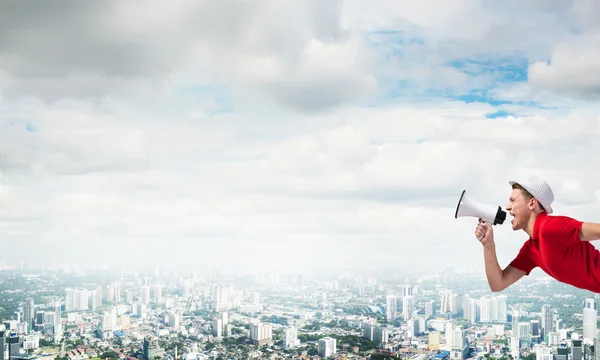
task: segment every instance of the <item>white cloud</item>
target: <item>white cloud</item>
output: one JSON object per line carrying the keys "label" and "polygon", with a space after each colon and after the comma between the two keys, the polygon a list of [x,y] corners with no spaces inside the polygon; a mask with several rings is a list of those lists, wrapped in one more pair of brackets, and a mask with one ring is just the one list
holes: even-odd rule
{"label": "white cloud", "polygon": [[[199,84],[221,82],[233,88],[250,86],[249,92],[259,91],[282,105],[303,110],[322,109],[360,100],[374,88],[373,80],[356,64],[367,50],[351,39],[339,25],[342,10],[340,1],[294,1],[283,4],[275,0],[259,3],[228,1],[200,1],[178,0],[165,5],[161,2],[112,2],[69,5],[69,11],[62,11],[68,4],[58,2],[55,9],[47,9],[55,20],[40,19],[29,11],[28,3],[24,2],[4,13],[0,19],[5,28],[0,28],[6,41],[0,43],[0,69],[0,79],[5,78],[0,94],[10,97],[32,94],[52,101],[65,97],[95,98],[105,96],[128,97],[130,93],[146,93],[192,82]],[[274,71],[260,70],[260,65]],[[30,21],[14,21],[19,18]]]}
{"label": "white cloud", "polygon": [[556,46],[549,62],[539,61],[532,64],[529,69],[529,77],[532,85],[543,90],[547,90],[586,100],[597,100],[600,96],[600,47],[591,45],[600,42],[600,31],[571,38]]}
{"label": "white cloud", "polygon": [[[552,32],[532,30],[523,18],[512,19],[511,2],[486,9],[477,1],[437,1],[418,5],[408,3],[339,1],[241,3],[176,1],[167,5],[159,1],[143,7],[117,2],[72,7],[69,19],[37,19],[39,31],[28,28],[23,18],[34,16],[24,7],[0,20],[0,139],[2,175],[0,181],[3,242],[25,244],[13,253],[20,258],[45,255],[57,260],[97,259],[117,263],[164,261],[191,268],[205,264],[259,264],[265,268],[306,268],[353,263],[439,269],[449,266],[482,268],[481,248],[471,234],[477,221],[453,218],[455,204],[463,188],[484,201],[504,206],[510,190],[507,181],[534,172],[548,178],[557,196],[556,211],[594,221],[598,208],[599,145],[600,122],[590,105],[562,99],[560,90],[587,92],[597,72],[590,52],[580,61],[583,71],[571,70],[569,54],[594,39],[591,17],[579,42],[563,46],[565,31],[578,13],[568,12],[550,21],[556,2],[533,2],[522,10],[530,16],[543,9],[539,19],[545,30],[555,22]],[[493,76],[472,77],[443,64],[448,60],[496,51],[508,56],[527,48],[538,34],[541,42],[526,55],[534,61],[555,51],[551,68],[531,65],[528,83],[499,85],[488,92],[512,103],[502,106],[521,115],[487,119],[498,108],[484,103],[465,103],[432,95],[418,103],[413,94],[448,88],[458,93],[492,84]],[[525,238],[499,226],[497,238],[500,263],[507,264]],[[366,31],[393,30],[419,41],[411,45],[394,43],[383,35],[379,46],[370,45]],[[398,90],[407,97],[380,94],[391,84],[406,80],[419,85]],[[531,100],[554,105],[558,99],[561,111],[526,105]],[[557,91],[551,98],[533,91],[540,88]],[[461,257],[447,257],[453,250],[461,253]]]}

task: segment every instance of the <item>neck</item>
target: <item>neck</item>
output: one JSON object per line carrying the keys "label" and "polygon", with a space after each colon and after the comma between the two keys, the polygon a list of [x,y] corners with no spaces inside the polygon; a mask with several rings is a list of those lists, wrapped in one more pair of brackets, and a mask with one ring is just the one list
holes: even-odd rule
{"label": "neck", "polygon": [[539,213],[535,212],[537,213],[532,213],[528,222],[524,230],[529,236],[529,237],[533,237],[534,226],[535,224],[536,219],[539,214]]}

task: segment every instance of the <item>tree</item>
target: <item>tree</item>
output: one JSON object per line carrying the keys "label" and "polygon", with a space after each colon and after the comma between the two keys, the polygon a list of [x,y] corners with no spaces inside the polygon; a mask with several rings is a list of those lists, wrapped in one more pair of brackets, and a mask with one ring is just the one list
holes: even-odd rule
{"label": "tree", "polygon": [[99,357],[102,359],[119,359],[119,357],[114,351],[110,350],[105,352]]}

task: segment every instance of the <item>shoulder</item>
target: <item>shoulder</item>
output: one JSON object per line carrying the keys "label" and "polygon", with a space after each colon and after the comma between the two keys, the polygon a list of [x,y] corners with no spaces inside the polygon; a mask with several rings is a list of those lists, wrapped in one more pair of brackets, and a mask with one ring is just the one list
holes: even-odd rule
{"label": "shoulder", "polygon": [[540,229],[548,228],[568,226],[581,224],[582,222],[578,220],[571,217],[559,215],[546,215],[541,219],[540,224]]}
{"label": "shoulder", "polygon": [[583,222],[579,220],[575,219],[571,217],[559,215],[547,215],[542,218],[540,222],[539,227],[540,235],[544,236],[548,236],[553,234],[560,235],[564,235],[577,233],[580,229]]}

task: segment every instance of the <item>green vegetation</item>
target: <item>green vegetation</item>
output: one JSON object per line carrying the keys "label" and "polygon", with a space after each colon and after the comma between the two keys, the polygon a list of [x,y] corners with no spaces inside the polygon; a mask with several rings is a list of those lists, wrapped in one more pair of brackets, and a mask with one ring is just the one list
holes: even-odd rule
{"label": "green vegetation", "polygon": [[228,337],[222,338],[221,343],[223,345],[229,346],[233,346],[238,345],[245,344],[247,341],[246,337],[242,336],[238,337]]}
{"label": "green vegetation", "polygon": [[314,324],[308,324],[304,326],[301,330],[306,331],[310,331],[310,332],[314,331],[318,331],[321,329],[321,325],[317,323],[312,323]]}
{"label": "green vegetation", "polygon": [[300,343],[305,343],[313,341],[317,341],[321,338],[325,337],[326,336],[322,335],[304,334],[298,334],[298,339],[302,342]]}
{"label": "green vegetation", "polygon": [[101,359],[111,359],[115,360],[120,358],[119,357],[118,354],[113,351],[107,351],[103,353],[100,356]]}
{"label": "green vegetation", "polygon": [[370,357],[371,360],[398,360],[401,358],[387,354],[371,354]]}
{"label": "green vegetation", "polygon": [[339,336],[334,335],[330,336],[337,339],[337,348],[340,349],[342,348],[343,344],[349,344],[350,347],[358,346],[360,352],[366,351],[377,348],[377,343],[368,339],[355,335]]}
{"label": "green vegetation", "polygon": [[265,323],[270,323],[284,325],[288,325],[288,319],[285,317],[281,317],[274,315],[270,315],[272,316],[263,316],[261,317],[261,321]]}
{"label": "green vegetation", "polygon": [[173,341],[167,342],[159,341],[159,346],[167,352],[174,351],[175,347],[177,347],[180,353],[185,346],[185,345],[183,341],[179,340],[180,341]]}
{"label": "green vegetation", "polygon": [[40,338],[39,342],[39,346],[42,348],[49,348],[53,346],[54,344],[53,342],[46,340],[42,338]]}

